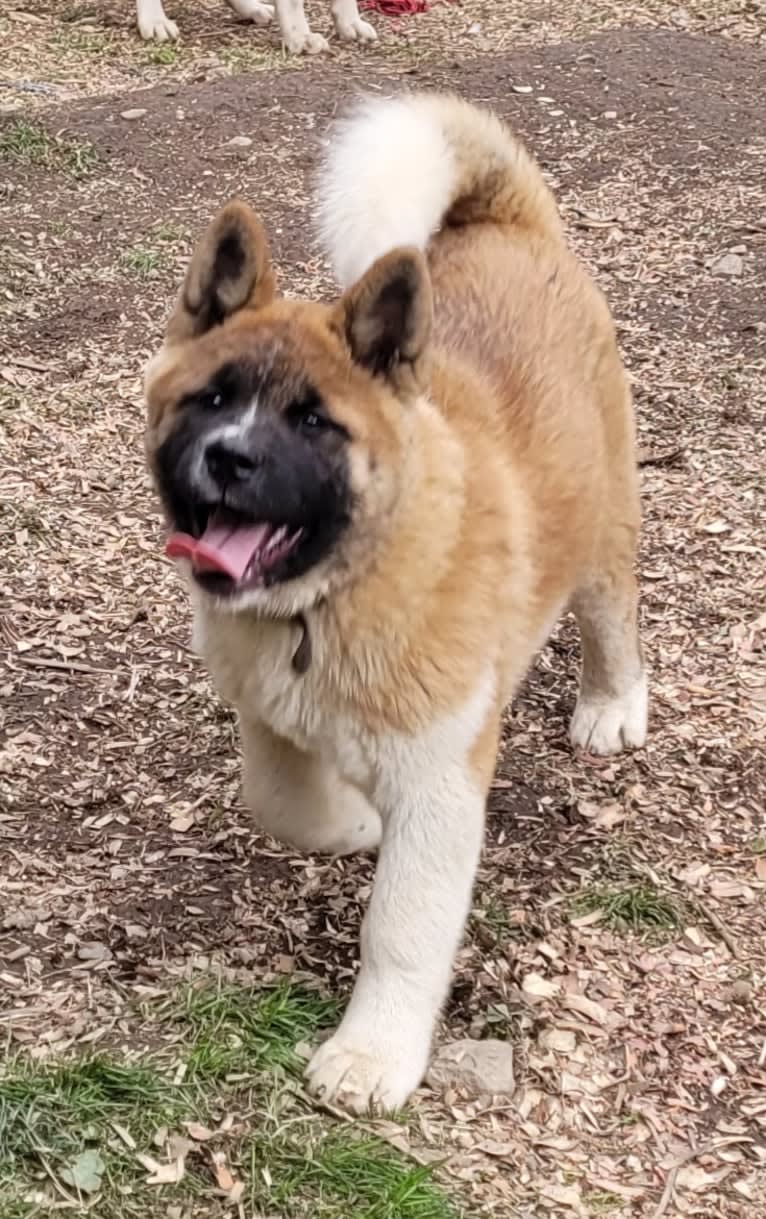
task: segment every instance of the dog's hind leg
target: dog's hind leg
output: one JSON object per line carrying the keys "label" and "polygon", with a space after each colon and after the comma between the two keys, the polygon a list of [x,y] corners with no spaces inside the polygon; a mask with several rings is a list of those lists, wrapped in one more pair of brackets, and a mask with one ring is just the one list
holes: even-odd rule
{"label": "dog's hind leg", "polygon": [[315,54],[329,49],[329,44],[323,36],[311,30],[306,19],[303,0],[274,0],[283,43],[290,52],[296,54]]}
{"label": "dog's hind leg", "polygon": [[230,7],[240,16],[258,25],[267,25],[274,17],[274,5],[263,0],[226,0]]}
{"label": "dog's hind leg", "polygon": [[356,0],[332,0],[331,10],[336,31],[340,39],[344,41],[350,41],[371,42],[377,40],[377,34],[374,27],[360,17]]}
{"label": "dog's hind leg", "polygon": [[317,754],[304,752],[260,723],[242,721],[241,730],[244,757],[243,796],[261,827],[277,839],[306,851],[314,851],[340,855],[377,848],[382,831],[380,817],[360,789],[344,780],[334,766]]}
{"label": "dog's hind leg", "polygon": [[634,569],[637,526],[632,511],[618,515],[609,523],[598,560],[599,567],[587,576],[575,594],[572,605],[581,633],[583,658],[580,689],[570,728],[571,743],[595,754],[614,754],[627,747],[642,747],[646,738],[648,693],[637,619],[638,592]]}

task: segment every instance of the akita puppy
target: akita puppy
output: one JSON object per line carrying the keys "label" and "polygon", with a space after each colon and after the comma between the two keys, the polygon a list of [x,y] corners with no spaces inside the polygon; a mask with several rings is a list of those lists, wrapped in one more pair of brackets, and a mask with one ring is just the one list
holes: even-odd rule
{"label": "akita puppy", "polygon": [[470,901],[503,710],[559,614],[570,605],[580,624],[583,652],[581,686],[571,725],[571,742],[600,755],[644,744],[648,688],[637,630],[635,555],[639,513],[631,401],[603,295],[567,247],[555,202],[538,168],[515,135],[495,117],[450,96],[418,95],[364,102],[335,130],[320,180],[319,224],[345,293],[332,305],[279,297],[262,226],[243,202],[230,203],[214,220],[194,254],[161,349],[146,371],[148,457],[172,530],[168,548],[187,572],[194,607],[196,643],[220,691],[238,711],[244,761],[244,797],[264,830],[307,851],[379,850],[376,881],[362,932],[360,971],[347,1013],[307,1067],[310,1086],[319,1096],[357,1111],[400,1106],[421,1080]]}

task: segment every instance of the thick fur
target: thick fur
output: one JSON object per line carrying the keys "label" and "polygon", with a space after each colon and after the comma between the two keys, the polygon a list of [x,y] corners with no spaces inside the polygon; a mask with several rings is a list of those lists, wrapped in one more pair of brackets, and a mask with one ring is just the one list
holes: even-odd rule
{"label": "thick fur", "polygon": [[[306,19],[303,0],[276,0],[272,3],[265,0],[226,0],[238,15],[259,25],[269,24],[276,12],[283,44],[292,53],[314,54],[327,50],[329,45],[325,37],[310,30]],[[177,40],[180,30],[176,23],[165,15],[163,0],[136,0],[138,29],[143,39],[161,42]],[[341,40],[366,42],[375,41],[377,37],[374,27],[360,17],[356,0],[332,0],[331,9],[336,33]]]}
{"label": "thick fur", "polygon": [[[266,830],[307,849],[343,852],[381,844],[375,886],[363,929],[361,971],[347,1012],[336,1034],[318,1050],[307,1071],[314,1091],[353,1110],[400,1106],[421,1080],[466,915],[482,838],[486,795],[493,773],[502,711],[559,614],[570,604],[579,618],[584,668],[570,735],[574,744],[602,754],[643,744],[646,730],[646,681],[637,630],[634,561],[639,518],[631,404],[607,306],[600,292],[567,248],[555,204],[538,168],[513,134],[493,117],[452,97],[419,96],[365,103],[338,127],[321,177],[319,223],[346,292],[337,304],[325,306],[276,299],[261,227],[243,205],[230,205],[203,240],[175,309],[165,345],[146,373],[149,459],[157,473],[156,453],[181,424],[183,400],[225,360],[272,349],[309,381],[346,432],[352,519],[335,545],[301,578],[218,603],[192,584],[196,642],[221,692],[238,710],[242,728],[245,797]],[[219,250],[234,232],[245,249],[221,282]],[[199,284],[214,303],[219,326],[200,334]],[[292,663],[304,629],[312,641],[311,665],[299,675]]]}

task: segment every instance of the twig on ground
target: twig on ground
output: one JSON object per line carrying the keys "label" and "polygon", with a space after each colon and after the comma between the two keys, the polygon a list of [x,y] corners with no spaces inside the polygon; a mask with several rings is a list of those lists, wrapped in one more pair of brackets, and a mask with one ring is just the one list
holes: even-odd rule
{"label": "twig on ground", "polygon": [[718,933],[728,948],[735,960],[741,960],[741,952],[735,939],[723,920],[712,910],[702,898],[695,896],[694,901],[703,915]]}

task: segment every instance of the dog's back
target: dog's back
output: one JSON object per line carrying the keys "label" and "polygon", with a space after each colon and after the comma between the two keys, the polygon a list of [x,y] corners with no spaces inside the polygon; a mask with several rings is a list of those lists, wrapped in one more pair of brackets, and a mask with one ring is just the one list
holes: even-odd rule
{"label": "dog's back", "polygon": [[[434,321],[437,350],[433,397],[476,452],[476,429],[485,431],[504,448],[514,480],[530,506],[531,546],[538,556],[533,615],[547,619],[558,596],[599,554],[603,529],[610,530],[616,513],[634,534],[639,518],[630,398],[609,311],[600,291],[567,246],[557,206],[539,168],[518,138],[494,116],[451,96],[419,95],[363,102],[338,128],[320,179],[319,227],[341,282],[352,282],[381,254],[397,245],[414,245],[426,251],[434,294]],[[473,393],[451,393],[456,363],[480,381]]]}

